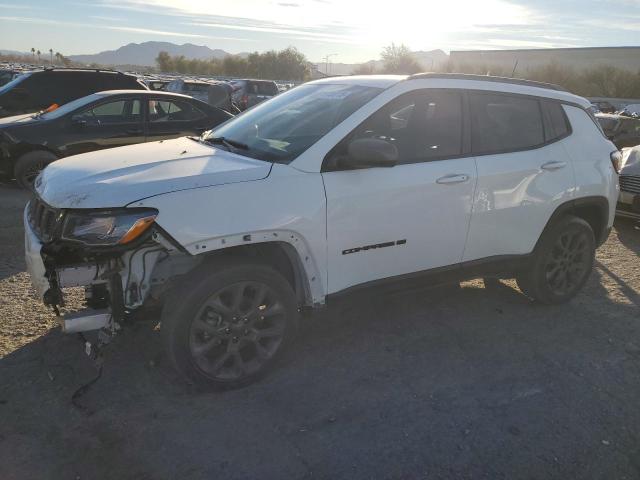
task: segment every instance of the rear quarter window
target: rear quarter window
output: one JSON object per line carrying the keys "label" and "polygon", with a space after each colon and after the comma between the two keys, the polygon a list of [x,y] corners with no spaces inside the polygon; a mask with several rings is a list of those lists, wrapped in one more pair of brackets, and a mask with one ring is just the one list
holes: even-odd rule
{"label": "rear quarter window", "polygon": [[556,140],[566,136],[571,132],[571,128],[565,112],[560,102],[548,100],[543,100],[542,103],[543,110],[546,116],[546,141],[548,142]]}
{"label": "rear quarter window", "polygon": [[249,88],[249,93],[254,93],[260,95],[268,95],[275,96],[278,92],[277,86],[272,82],[250,82],[248,86]]}

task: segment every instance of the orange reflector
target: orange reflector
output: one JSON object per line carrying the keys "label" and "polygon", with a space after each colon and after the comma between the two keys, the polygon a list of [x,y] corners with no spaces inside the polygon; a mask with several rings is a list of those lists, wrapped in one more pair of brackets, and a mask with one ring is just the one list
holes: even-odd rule
{"label": "orange reflector", "polygon": [[55,103],[53,104],[52,104],[44,110],[44,113],[48,113],[53,111],[59,108],[59,105]]}
{"label": "orange reflector", "polygon": [[134,224],[120,240],[118,243],[121,244],[125,244],[135,239],[141,235],[155,220],[155,216],[149,216],[137,220]]}

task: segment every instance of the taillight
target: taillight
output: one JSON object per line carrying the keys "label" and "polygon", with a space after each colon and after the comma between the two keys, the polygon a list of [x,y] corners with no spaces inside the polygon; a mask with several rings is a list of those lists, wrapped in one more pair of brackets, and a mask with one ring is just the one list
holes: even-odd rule
{"label": "taillight", "polygon": [[622,153],[620,151],[616,150],[616,151],[611,152],[610,157],[612,165],[617,174],[619,174],[621,170],[622,167],[623,157]]}

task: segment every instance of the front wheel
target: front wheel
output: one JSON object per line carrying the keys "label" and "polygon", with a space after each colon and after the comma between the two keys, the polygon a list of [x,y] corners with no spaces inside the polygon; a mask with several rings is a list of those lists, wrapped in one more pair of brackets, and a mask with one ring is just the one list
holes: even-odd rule
{"label": "front wheel", "polygon": [[161,325],[163,341],[171,361],[178,370],[195,383],[221,389],[237,388],[253,382],[269,369],[293,337],[298,315],[296,297],[287,280],[277,271],[266,265],[237,262],[225,266],[212,264],[210,269],[200,269],[192,274],[172,297],[163,311]]}
{"label": "front wheel", "polygon": [[592,269],[595,256],[595,239],[592,227],[580,217],[568,216],[563,218],[544,232],[539,245],[534,253],[533,259],[529,268],[518,275],[516,279],[519,287],[524,294],[533,300],[545,304],[557,304],[567,302],[576,295],[586,282]]}
{"label": "front wheel", "polygon": [[46,166],[57,159],[55,155],[46,151],[32,151],[21,156],[16,162],[14,169],[14,174],[16,181],[21,188],[28,190],[32,190],[35,179]]}

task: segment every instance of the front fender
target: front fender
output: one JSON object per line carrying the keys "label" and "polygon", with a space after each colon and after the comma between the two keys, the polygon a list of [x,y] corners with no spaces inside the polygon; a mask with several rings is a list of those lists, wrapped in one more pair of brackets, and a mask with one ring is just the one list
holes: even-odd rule
{"label": "front fender", "polygon": [[199,255],[232,247],[271,242],[284,242],[294,250],[303,269],[310,295],[314,304],[323,303],[327,292],[326,251],[326,203],[322,179],[320,173],[305,173],[284,165],[275,164],[268,178],[261,180],[242,182],[168,193],[138,201],[130,205],[156,208],[159,212],[156,223],[191,255]]}

